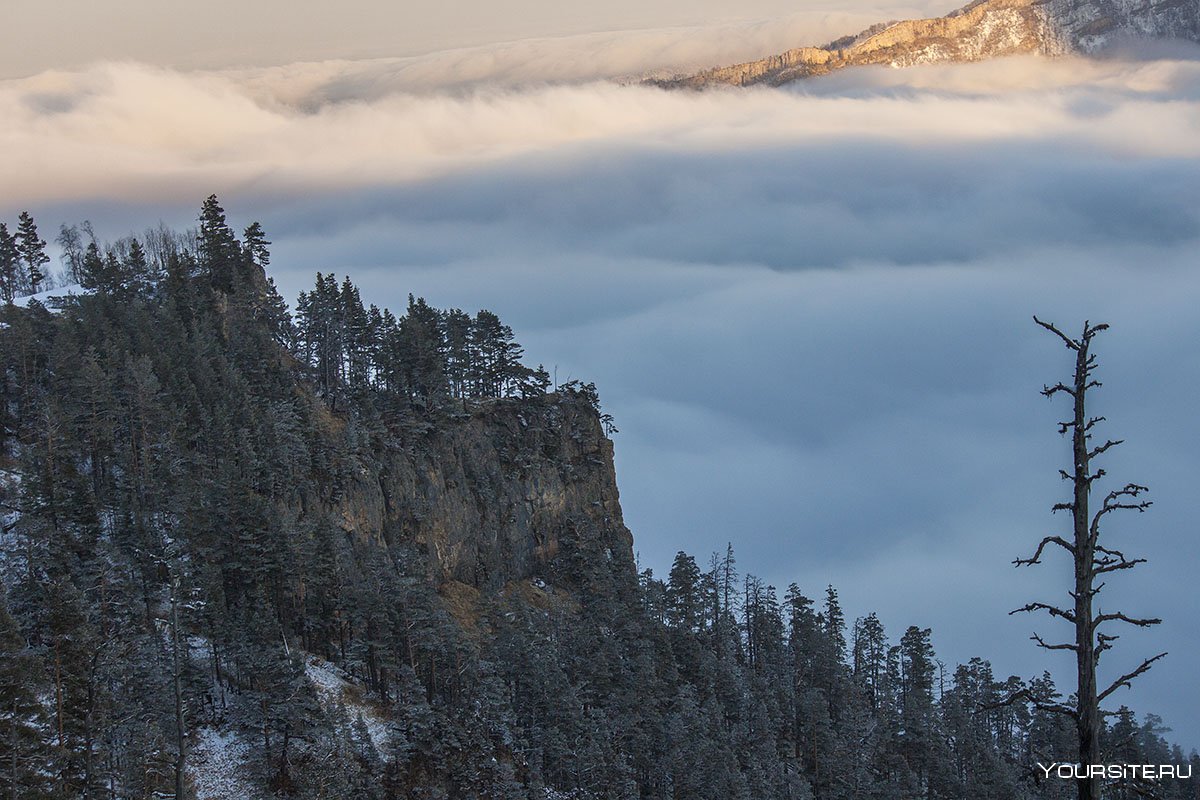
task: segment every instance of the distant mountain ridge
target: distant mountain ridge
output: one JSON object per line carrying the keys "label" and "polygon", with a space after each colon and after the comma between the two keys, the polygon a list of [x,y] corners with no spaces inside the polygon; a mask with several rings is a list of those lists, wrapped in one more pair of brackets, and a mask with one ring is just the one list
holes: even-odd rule
{"label": "distant mountain ridge", "polygon": [[1001,56],[1023,54],[1059,55],[1096,53],[1119,41],[1131,39],[1175,39],[1200,42],[1200,0],[978,0],[943,17],[898,21],[873,26],[857,35],[845,37],[822,47],[801,47],[761,59],[650,83],[670,88],[701,88],[714,85],[780,85],[803,78],[822,75],[848,66],[883,65],[898,67],[947,62],[973,62]]}

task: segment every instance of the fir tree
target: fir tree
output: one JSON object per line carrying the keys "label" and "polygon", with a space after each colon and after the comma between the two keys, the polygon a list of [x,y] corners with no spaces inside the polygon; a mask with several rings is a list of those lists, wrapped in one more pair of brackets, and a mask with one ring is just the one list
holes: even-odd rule
{"label": "fir tree", "polygon": [[15,236],[16,246],[27,271],[26,276],[26,284],[32,294],[40,291],[47,276],[42,268],[51,260],[45,251],[47,244],[38,234],[37,226],[28,211],[20,213],[18,226]]}
{"label": "fir tree", "polygon": [[21,255],[15,236],[9,233],[6,223],[0,222],[0,300],[10,303],[19,292],[21,278],[20,273]]}

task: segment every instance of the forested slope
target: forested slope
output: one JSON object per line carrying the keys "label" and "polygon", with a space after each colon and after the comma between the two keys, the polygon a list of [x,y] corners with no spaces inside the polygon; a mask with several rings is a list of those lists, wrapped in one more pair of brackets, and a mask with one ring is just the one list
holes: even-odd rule
{"label": "forested slope", "polygon": [[[847,624],[831,586],[815,602],[794,585],[783,593],[737,571],[732,548],[705,565],[681,552],[666,580],[638,572],[618,501],[609,434],[616,431],[590,384],[551,385],[545,370],[526,367],[512,331],[488,311],[437,310],[415,297],[401,316],[364,304],[352,283],[320,274],[290,314],[266,274],[270,245],[257,223],[236,238],[215,198],[208,199],[193,234],[159,230],[103,246],[78,227],[61,231],[66,271],[81,290],[48,308],[37,302],[0,305],[0,492],[4,591],[0,611],[0,796],[18,798],[285,797],[308,798],[998,798],[1071,796],[1070,782],[1039,779],[1033,762],[1070,757],[1071,729],[1023,702],[987,707],[1027,684],[1038,698],[1055,693],[1049,678],[997,680],[983,659],[943,671],[924,628],[911,627],[892,645],[875,615]],[[1108,740],[1123,759],[1181,763],[1154,725],[1127,712],[1113,719]],[[42,265],[35,231],[16,249],[2,248],[12,295],[38,287],[23,270]],[[1196,797],[1193,783],[1162,788],[1170,797]]]}

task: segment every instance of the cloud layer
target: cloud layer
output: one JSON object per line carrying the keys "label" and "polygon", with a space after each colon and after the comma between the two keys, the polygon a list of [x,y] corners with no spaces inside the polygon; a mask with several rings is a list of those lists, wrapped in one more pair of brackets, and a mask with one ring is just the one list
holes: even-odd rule
{"label": "cloud layer", "polygon": [[414,71],[397,62],[320,64],[254,72],[185,73],[133,64],[111,64],[0,83],[0,146],[6,154],[2,219],[27,207],[47,226],[89,218],[111,237],[159,219],[187,226],[203,196],[217,191],[234,221],[261,220],[273,239],[278,282],[292,296],[319,270],[351,274],[372,301],[399,307],[410,290],[438,305],[493,308],[515,327],[530,356],[567,377],[595,380],[619,425],[618,468],[626,513],[644,564],[662,575],[679,548],[704,558],[733,541],[742,567],[782,587],[794,579],[812,595],[834,582],[854,615],[878,609],[896,639],[908,623],[932,627],[939,653],[948,663],[984,654],[1004,673],[1036,674],[1049,665],[1067,682],[1071,671],[1025,641],[1033,629],[1052,637],[1055,625],[1005,614],[1032,599],[1061,600],[1065,563],[1016,572],[1010,564],[1048,532],[1066,445],[1053,431],[1063,410],[1037,395],[1070,367],[1064,350],[1029,320],[1034,312],[1075,328],[1090,316],[1113,324],[1099,344],[1106,384],[1095,401],[1125,445],[1114,452],[1109,472],[1154,488],[1155,509],[1112,530],[1116,539],[1152,562],[1112,585],[1111,607],[1165,618],[1161,629],[1126,636],[1107,666],[1117,671],[1153,648],[1173,651],[1123,702],[1164,714],[1185,744],[1200,745],[1200,703],[1188,680],[1200,667],[1200,601],[1190,588],[1197,565],[1189,502],[1197,480],[1200,311],[1200,60],[1156,61],[1050,61],[1030,59],[905,71],[861,70],[787,89],[678,94],[608,83],[549,84],[532,80],[553,61],[503,68],[489,88],[462,88],[472,68]]}

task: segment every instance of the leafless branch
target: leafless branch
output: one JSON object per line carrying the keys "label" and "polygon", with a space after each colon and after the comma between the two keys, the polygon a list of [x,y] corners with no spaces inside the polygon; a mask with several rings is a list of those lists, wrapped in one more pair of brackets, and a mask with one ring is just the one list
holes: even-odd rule
{"label": "leafless branch", "polygon": [[1098,695],[1097,701],[1101,703],[1105,699],[1117,689],[1123,686],[1127,687],[1131,687],[1131,681],[1145,672],[1150,669],[1153,663],[1166,656],[1166,651],[1151,658],[1147,659],[1135,670],[1122,676],[1115,681],[1106,689]]}
{"label": "leafless branch", "polygon": [[1102,454],[1111,448],[1122,444],[1125,440],[1108,440],[1104,444],[1097,447],[1088,452],[1088,456],[1089,460],[1094,458]]}
{"label": "leafless branch", "polygon": [[1077,394],[1074,389],[1067,386],[1064,383],[1060,382],[1053,386],[1046,385],[1045,384],[1041,393],[1049,399],[1059,392],[1065,392],[1073,397]]}
{"label": "leafless branch", "polygon": [[[1060,330],[1052,323],[1044,322],[1035,315],[1033,317],[1035,323],[1058,336],[1065,344],[1070,349],[1078,351],[1082,345],[1069,337]],[[1086,336],[1087,327],[1085,324],[1085,338]]]}
{"label": "leafless branch", "polygon": [[1111,621],[1120,621],[1129,624],[1141,627],[1149,627],[1154,625],[1161,624],[1161,619],[1155,618],[1131,618],[1120,612],[1101,614],[1094,618],[1092,623],[1093,629],[1103,623]]}
{"label": "leafless branch", "polygon": [[1052,543],[1058,545],[1074,555],[1075,551],[1074,546],[1058,536],[1046,536],[1039,545],[1034,555],[1028,559],[1022,559],[1018,558],[1013,561],[1014,566],[1019,566],[1036,564],[1041,563],[1040,559],[1045,547]]}
{"label": "leafless branch", "polygon": [[1124,560],[1097,559],[1093,561],[1094,570],[1094,574],[1102,574],[1115,571],[1133,568],[1139,564],[1146,563],[1146,559],[1142,558]]}
{"label": "leafless branch", "polygon": [[1039,610],[1045,610],[1052,616],[1060,617],[1074,624],[1077,617],[1073,612],[1043,603],[1039,602],[1032,602],[1027,605],[1009,612],[1010,616],[1017,613],[1031,612]]}
{"label": "leafless branch", "polygon": [[1024,687],[998,702],[978,705],[975,713],[979,713],[994,710],[1012,705],[1018,701],[1023,700],[1027,701],[1035,708],[1042,711],[1065,714],[1072,717],[1076,717],[1077,713],[1075,709],[1060,703],[1053,703],[1042,701],[1036,698],[1028,687]]}
{"label": "leafless branch", "polygon": [[1149,491],[1148,487],[1136,484],[1130,483],[1121,489],[1112,491],[1104,498],[1103,505],[1107,507],[1112,504],[1121,497],[1138,497],[1141,493]]}
{"label": "leafless branch", "polygon": [[1039,634],[1035,633],[1029,638],[1036,642],[1039,647],[1050,650],[1065,650],[1078,651],[1077,645],[1073,643],[1049,644],[1042,639]]}
{"label": "leafless branch", "polygon": [[1100,653],[1112,647],[1111,642],[1112,642],[1120,638],[1119,635],[1111,635],[1098,632],[1097,635],[1098,644],[1095,651],[1097,658],[1099,658]]}
{"label": "leafless branch", "polygon": [[1107,503],[1097,512],[1096,517],[1097,521],[1101,517],[1114,511],[1121,510],[1131,510],[1143,512],[1152,505],[1152,501],[1143,501],[1136,503]]}
{"label": "leafless branch", "polygon": [[[1149,491],[1147,487],[1131,483],[1121,489],[1110,491],[1093,517],[1090,526],[1090,538],[1094,544],[1098,538],[1100,522],[1104,516],[1120,510],[1130,510],[1142,513],[1152,505],[1152,501],[1126,502],[1120,502],[1122,498],[1131,498],[1136,499],[1144,492]],[[1104,474],[1104,470],[1099,470],[1094,478],[1097,478]]]}

